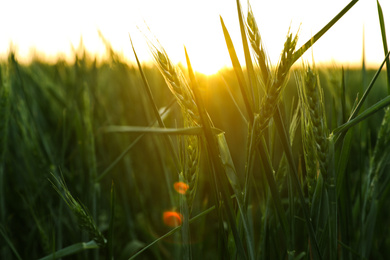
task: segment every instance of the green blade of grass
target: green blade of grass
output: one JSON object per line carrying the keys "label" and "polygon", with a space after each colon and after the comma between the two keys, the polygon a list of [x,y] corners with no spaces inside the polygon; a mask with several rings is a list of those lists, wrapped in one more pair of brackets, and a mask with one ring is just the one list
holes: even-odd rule
{"label": "green blade of grass", "polygon": [[272,164],[270,160],[271,160],[266,148],[266,144],[264,139],[263,137],[261,142],[257,148],[260,155],[260,157],[263,163],[264,171],[272,197],[282,228],[283,231],[286,237],[286,239],[290,239],[290,235],[288,227],[286,214],[283,208],[282,203],[278,189],[275,179],[273,175],[274,170],[272,168]]}
{"label": "green blade of grass", "polygon": [[348,129],[354,126],[368,117],[379,111],[384,108],[390,105],[390,96],[387,96],[372,106],[367,109],[358,116],[351,120],[332,131],[334,135],[346,132]]}
{"label": "green blade of grass", "polygon": [[[149,127],[127,126],[109,126],[104,128],[104,132],[111,133],[130,133],[147,134],[151,134],[174,135],[201,135],[202,133],[202,127],[198,127],[176,128],[165,128]],[[223,131],[219,129],[212,127],[210,131],[214,134],[219,134],[223,133]]]}
{"label": "green blade of grass", "polygon": [[[357,98],[355,101],[355,105],[354,103],[353,108],[349,118],[347,122],[335,129],[334,131],[338,130],[349,122],[356,117],[360,110],[363,106],[364,102],[373,86],[377,79],[384,65],[390,54],[390,52],[388,52],[385,58],[380,66],[376,72],[370,83],[366,89],[361,99],[359,102]],[[335,146],[335,147],[339,147],[339,146],[344,138],[346,131],[343,131],[340,136],[336,139]]]}
{"label": "green blade of grass", "polygon": [[244,228],[250,259],[255,259],[254,250],[254,243],[252,233],[249,225],[247,212],[247,208],[245,207],[244,198],[242,195],[242,191],[233,162],[224,134],[218,134],[217,138],[219,149],[220,157],[224,166],[226,175],[229,181],[230,185],[231,185],[236,196],[237,202],[241,216],[242,224]]}
{"label": "green blade of grass", "polygon": [[253,107],[251,103],[249,98],[249,94],[247,92],[247,87],[244,75],[242,71],[241,66],[237,57],[231,38],[229,34],[222,18],[221,16],[220,19],[225,39],[228,50],[233,66],[240,88],[243,98],[244,102],[251,124],[253,124]]}
{"label": "green blade of grass", "polygon": [[293,156],[293,153],[290,144],[289,140],[282,118],[279,107],[278,107],[274,115],[274,119],[286,156],[289,164],[292,171],[292,180],[295,187],[298,193],[298,197],[302,207],[306,224],[308,228],[310,238],[314,246],[315,259],[322,259],[318,244],[312,223],[310,219],[309,210],[304,197],[302,188],[299,181],[298,173]]}
{"label": "green blade of grass", "polygon": [[165,127],[164,123],[160,115],[152,93],[150,87],[140,63],[134,47],[134,46],[129,33],[129,37],[131,44],[136,60],[144,85],[146,91],[151,105],[156,118],[160,127],[163,128]]}
{"label": "green blade of grass", "polygon": [[363,259],[369,259],[371,248],[373,244],[375,227],[378,213],[379,209],[379,203],[377,199],[376,199],[369,203],[371,203],[369,211],[367,215],[367,218],[364,224],[362,232],[363,234],[362,238],[362,242],[360,245],[360,253],[363,257]]}
{"label": "green blade of grass", "polygon": [[247,118],[245,116],[238,104],[235,97],[234,96],[232,89],[223,75],[221,74],[222,79],[226,87],[226,89],[235,106],[241,117],[243,121],[247,124],[248,124]]}
{"label": "green blade of grass", "polygon": [[199,111],[200,117],[203,127],[204,134],[206,141],[208,151],[212,161],[216,176],[216,178],[219,182],[221,189],[221,193],[223,201],[225,205],[226,212],[228,217],[239,256],[242,259],[247,259],[242,240],[240,236],[236,224],[235,216],[232,204],[229,198],[228,189],[227,191],[228,185],[226,178],[226,173],[221,159],[216,137],[213,135],[212,130],[211,124],[207,115],[201,94],[196,82],[195,77],[186,49],[185,48],[185,53],[186,57],[188,70],[190,78],[190,84],[193,91],[196,103]]}
{"label": "green blade of grass", "polygon": [[[116,165],[120,162],[123,158],[138,142],[144,135],[145,134],[141,134],[114,160],[96,179],[96,182],[100,181],[103,177],[109,173],[114,167]],[[175,101],[174,99],[170,104],[165,111],[162,112],[162,115],[164,115],[171,111],[171,108]],[[155,121],[154,123],[150,124],[150,127],[154,125],[155,125]]]}
{"label": "green blade of grass", "polygon": [[369,85],[366,89],[361,99],[354,110],[353,111],[349,118],[349,120],[350,120],[356,117],[365,101],[369,93],[377,79],[386,61],[387,61],[390,54],[390,52],[388,52],[376,73],[375,74]]}
{"label": "green blade of grass", "polygon": [[114,182],[112,182],[111,189],[111,216],[108,230],[107,243],[107,247],[108,251],[107,260],[111,260],[114,259],[113,254],[114,254],[113,247],[114,246],[113,239],[114,238],[113,233],[114,229],[115,211],[115,202],[116,196]]}
{"label": "green blade of grass", "polygon": [[347,112],[346,111],[346,97],[345,88],[346,90],[345,82],[345,78],[344,67],[342,67],[342,80],[341,85],[342,83],[341,90],[341,98],[340,96],[341,101],[341,105],[342,111],[341,110],[342,116],[342,122],[345,123],[346,121]]}
{"label": "green blade of grass", "polygon": [[[132,47],[137,63],[143,82],[143,85],[148,96],[149,100],[149,102],[151,105],[157,121],[159,125],[161,128],[165,128],[165,125],[160,114],[156,104],[150,87],[140,63],[134,47],[134,46],[129,33],[129,36]],[[168,145],[169,149],[176,166],[177,168],[179,164],[178,160],[173,144],[172,139],[169,138],[171,137],[167,137],[165,141]]]}
{"label": "green blade of grass", "polygon": [[18,260],[22,260],[22,259],[19,254],[11,240],[6,233],[5,228],[2,226],[0,226],[0,233],[3,238],[8,245],[10,249],[11,249],[15,256]]}
{"label": "green blade of grass", "polygon": [[348,131],[344,139],[339,158],[337,166],[337,185],[336,183],[337,191],[337,196],[339,197],[341,192],[342,186],[343,181],[345,176],[347,164],[348,162],[348,158],[350,154],[353,134],[352,136],[352,131]]}
{"label": "green blade of grass", "polygon": [[[182,226],[179,226],[171,230],[162,236],[158,238],[143,248],[135,254],[128,259],[128,260],[132,260],[134,259],[142,253],[157,243],[181,230]],[[192,223],[198,219],[206,215],[212,211],[217,207],[213,206],[205,210],[189,220],[189,223]]]}
{"label": "green blade of grass", "polygon": [[80,252],[91,249],[98,249],[99,247],[95,241],[93,240],[92,240],[88,242],[83,242],[75,244],[72,245],[59,250],[51,254],[39,259],[40,260],[49,260],[56,259],[67,256],[73,255]]}
{"label": "green blade of grass", "polygon": [[246,69],[248,74],[249,86],[249,90],[251,91],[252,99],[251,106],[253,110],[254,104],[256,104],[255,108],[256,107],[258,107],[256,103],[257,99],[255,99],[254,90],[258,88],[252,61],[249,48],[248,45],[248,41],[246,35],[246,28],[243,21],[243,13],[241,9],[241,5],[239,0],[236,0],[238,16],[239,20],[241,35],[241,37],[243,45],[244,52],[246,65]]}
{"label": "green blade of grass", "polygon": [[7,152],[7,147],[9,136],[9,128],[10,110],[11,106],[10,101],[11,88],[8,79],[3,79],[3,74],[0,66],[0,128],[0,223],[5,223],[7,214],[6,207],[6,198],[5,191],[6,183],[5,160]]}
{"label": "green blade of grass", "polygon": [[[381,6],[378,0],[377,0],[377,4],[378,14],[380,24],[382,40],[384,51],[385,56],[388,52],[387,38],[386,35],[385,24],[384,20],[383,13]],[[389,59],[386,59],[387,77],[387,81],[388,93],[390,96],[390,64]]]}
{"label": "green blade of grass", "polygon": [[191,246],[190,231],[189,222],[189,218],[190,216],[188,204],[186,198],[186,196],[180,196],[180,211],[182,214],[183,218],[181,228],[182,243],[181,248],[181,258],[184,259],[192,259]]}
{"label": "green blade of grass", "polygon": [[326,179],[326,188],[328,196],[329,210],[329,243],[330,259],[337,259],[337,248],[338,230],[337,219],[338,221],[337,202],[336,177],[335,173],[334,150],[334,138],[330,137],[329,140],[329,151],[327,157],[328,166],[328,170],[327,174],[328,176]]}
{"label": "green blade of grass", "polygon": [[96,179],[96,182],[98,182],[112,170],[123,158],[138,142],[144,135],[145,134],[141,134],[116,158]]}
{"label": "green blade of grass", "polygon": [[309,40],[299,49],[294,53],[294,54],[292,65],[297,60],[317,41],[342,17],[359,1],[357,0],[353,0],[344,8],[327,24],[319,31]]}

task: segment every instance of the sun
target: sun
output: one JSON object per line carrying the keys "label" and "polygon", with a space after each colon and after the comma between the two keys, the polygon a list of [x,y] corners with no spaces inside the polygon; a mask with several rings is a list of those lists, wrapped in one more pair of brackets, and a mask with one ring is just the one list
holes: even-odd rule
{"label": "sun", "polygon": [[191,58],[191,63],[194,69],[194,70],[207,76],[210,76],[215,74],[226,64],[223,64],[217,60],[213,59],[211,59],[207,61],[200,60],[194,56],[194,58]]}
{"label": "sun", "polygon": [[[194,70],[207,76],[210,76],[215,74],[223,68],[228,67],[226,66],[231,66],[231,62],[227,48],[223,45],[220,45],[223,47],[216,47],[214,42],[208,45],[204,45],[201,38],[191,43],[187,48],[188,53],[192,66]],[[222,37],[221,42],[217,42],[219,43],[224,44]]]}

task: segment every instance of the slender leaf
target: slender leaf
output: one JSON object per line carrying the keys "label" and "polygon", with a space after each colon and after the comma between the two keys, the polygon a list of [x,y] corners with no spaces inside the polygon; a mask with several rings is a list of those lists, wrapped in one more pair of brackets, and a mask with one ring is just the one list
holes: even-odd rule
{"label": "slender leaf", "polygon": [[111,260],[114,259],[113,252],[114,252],[113,249],[114,244],[113,240],[114,236],[113,233],[114,229],[115,213],[115,204],[116,194],[115,189],[114,182],[112,182],[111,189],[111,215],[108,232],[107,241],[108,253],[107,260]]}
{"label": "slender leaf", "polygon": [[231,38],[229,34],[222,18],[221,16],[220,18],[222,27],[226,43],[229,53],[233,66],[235,73],[239,83],[240,88],[243,98],[246,109],[249,116],[250,122],[253,123],[253,107],[251,103],[249,98],[249,94],[247,92],[247,87],[243,72],[242,71],[241,66],[237,57]]}
{"label": "slender leaf", "polygon": [[361,99],[354,110],[353,111],[349,118],[349,120],[350,120],[356,117],[356,116],[359,112],[364,102],[373,86],[377,79],[384,65],[390,54],[390,52],[388,52],[385,58],[374,76],[369,85],[365,91]]}
{"label": "slender leaf", "polygon": [[299,59],[305,52],[329,30],[333,25],[351,9],[359,0],[353,0],[343,9],[327,24],[319,31],[299,49],[294,53],[293,62],[291,63],[295,63],[295,61]]}
{"label": "slender leaf", "polygon": [[240,1],[236,0],[238,16],[239,20],[241,35],[241,37],[243,45],[244,52],[246,65],[246,69],[248,74],[249,85],[252,97],[251,107],[253,108],[256,103],[255,97],[254,94],[254,89],[258,88],[252,61],[248,44],[248,41],[246,35],[246,28],[244,24],[243,13],[241,7]]}
{"label": "slender leaf", "polygon": [[5,230],[3,226],[0,226],[0,233],[4,239],[5,241],[11,249],[17,259],[20,260],[22,259],[19,254],[11,240],[7,235]]}
{"label": "slender leaf", "polygon": [[381,110],[389,105],[390,105],[390,96],[386,97],[369,108],[367,109],[358,116],[337,128],[333,131],[333,134],[338,134],[346,132],[348,129],[354,126],[368,117],[372,115]]}
{"label": "slender leaf", "polygon": [[337,166],[337,181],[336,185],[337,189],[337,196],[340,196],[341,190],[343,186],[342,184],[344,180],[348,161],[348,158],[350,154],[353,134],[352,136],[352,131],[348,131],[344,139],[343,145],[342,147]]}
{"label": "slender leaf", "polygon": [[242,240],[237,229],[234,211],[232,204],[229,198],[228,189],[227,191],[228,185],[226,178],[226,174],[217,144],[217,140],[215,136],[212,132],[212,128],[204,104],[201,94],[196,82],[195,77],[186,49],[185,50],[188,70],[190,78],[191,86],[193,91],[203,127],[203,130],[206,141],[208,151],[211,158],[216,176],[216,180],[218,180],[220,184],[222,198],[225,205],[226,212],[228,217],[238,252],[240,258],[247,259]]}
{"label": "slender leaf", "polygon": [[[151,243],[146,246],[128,259],[128,260],[132,260],[134,259],[142,253],[154,245],[158,242],[172,235],[181,230],[182,226],[179,226],[171,230],[162,236],[158,238]],[[189,220],[189,223],[191,223],[200,218],[206,215],[215,209],[215,206],[213,206],[200,213],[194,217]]]}
{"label": "slender leaf", "polygon": [[[149,127],[127,126],[110,126],[103,128],[104,132],[111,133],[130,133],[149,134],[153,134],[174,135],[201,135],[202,133],[202,127],[175,128],[163,128]],[[213,135],[223,133],[223,131],[219,129],[215,128],[211,128],[211,131]]]}
{"label": "slender leaf", "polygon": [[40,260],[49,260],[56,259],[68,256],[73,255],[80,252],[91,249],[98,249],[99,247],[95,241],[91,240],[92,241],[78,243],[59,250],[52,254],[51,254],[39,259]]}
{"label": "slender leaf", "polygon": [[[377,0],[377,4],[378,14],[380,24],[382,39],[382,40],[384,51],[385,56],[388,52],[387,38],[386,36],[385,23],[381,6],[378,0]],[[387,77],[387,81],[388,93],[390,96],[390,63],[389,59],[386,59]]]}
{"label": "slender leaf", "polygon": [[285,151],[288,162],[292,171],[292,177],[293,183],[298,193],[298,197],[302,207],[304,215],[305,221],[309,231],[309,235],[310,239],[314,246],[315,259],[322,259],[318,244],[310,217],[308,207],[303,194],[303,190],[300,184],[298,174],[297,168],[294,160],[292,151],[287,133],[285,129],[279,107],[274,115],[274,120],[278,130],[279,135],[281,139],[284,151]]}

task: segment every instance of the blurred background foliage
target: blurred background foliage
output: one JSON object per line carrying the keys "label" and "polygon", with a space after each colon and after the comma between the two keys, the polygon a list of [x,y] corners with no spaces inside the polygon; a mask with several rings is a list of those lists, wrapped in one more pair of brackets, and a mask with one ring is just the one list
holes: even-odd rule
{"label": "blurred background foliage", "polygon": [[[70,64],[60,60],[51,65],[37,58],[29,65],[19,64],[13,52],[1,64],[0,90],[1,96],[0,119],[1,159],[0,163],[1,179],[0,259],[14,259],[18,253],[22,259],[34,259],[43,257],[57,250],[76,243],[89,241],[88,234],[77,226],[77,220],[51,184],[52,175],[63,178],[71,193],[90,211],[103,235],[107,236],[110,218],[110,191],[112,182],[116,186],[115,215],[113,243],[115,259],[127,259],[137,251],[171,229],[164,225],[162,217],[164,211],[178,209],[178,194],[174,194],[173,183],[179,179],[172,160],[161,138],[151,135],[143,135],[116,165],[101,180],[95,181],[141,134],[104,133],[103,128],[112,125],[151,126],[155,120],[137,67],[129,64],[111,50],[107,59],[98,63],[80,47],[75,51],[75,62]],[[214,76],[196,75],[206,103],[206,108],[216,127],[225,131],[228,144],[239,176],[244,182],[245,152],[247,127],[226,90],[229,86],[236,99],[240,102],[239,90],[233,70],[223,70]],[[359,175],[368,168],[368,159],[376,140],[377,131],[383,116],[381,111],[360,124],[361,131],[354,131],[358,141],[352,145],[348,167],[351,184],[359,183]],[[214,259],[218,245],[218,223],[216,214],[208,214],[195,222],[196,228],[192,228],[193,254],[194,258]],[[334,129],[341,121],[339,100],[343,75],[340,67],[334,66],[329,68],[319,68],[320,81],[325,93],[325,102],[330,128]],[[172,106],[173,110],[165,119],[168,127],[181,127],[180,109],[174,100],[157,68],[145,65],[144,70],[159,110]],[[358,93],[362,93],[375,71],[345,68],[344,77],[347,94],[347,112],[351,109]],[[200,173],[198,190],[195,198],[193,216],[214,205],[208,180],[209,168],[204,162]],[[140,259],[172,259],[178,256],[175,249],[180,240],[176,235],[167,238],[141,255]],[[372,252],[389,252],[389,211],[383,206],[378,221]],[[296,75],[292,73],[284,94],[283,110],[286,118],[297,105]],[[373,104],[386,94],[386,79],[383,72],[368,99],[368,104]],[[302,145],[298,133],[293,145],[297,162],[302,159]],[[273,164],[278,165],[281,158],[282,149],[276,144],[273,153]],[[89,250],[76,255],[80,259],[85,259],[93,254]],[[351,189],[351,199],[358,200],[354,195],[360,193]],[[267,141],[272,139],[271,129],[266,135]],[[254,211],[252,218],[262,217]],[[352,189],[359,189],[359,185],[350,185]],[[303,241],[301,248],[308,246]],[[100,250],[100,255],[105,255],[104,250]]]}

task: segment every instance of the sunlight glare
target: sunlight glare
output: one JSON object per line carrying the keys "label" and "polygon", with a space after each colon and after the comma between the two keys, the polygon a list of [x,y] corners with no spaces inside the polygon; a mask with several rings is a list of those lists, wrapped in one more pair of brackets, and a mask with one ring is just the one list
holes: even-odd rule
{"label": "sunlight glare", "polygon": [[176,227],[181,225],[182,223],[183,215],[175,211],[165,211],[163,214],[163,218],[164,224],[170,227]]}
{"label": "sunlight glare", "polygon": [[183,182],[176,182],[175,181],[174,186],[175,191],[179,193],[180,194],[185,195],[189,187],[189,185]]}

